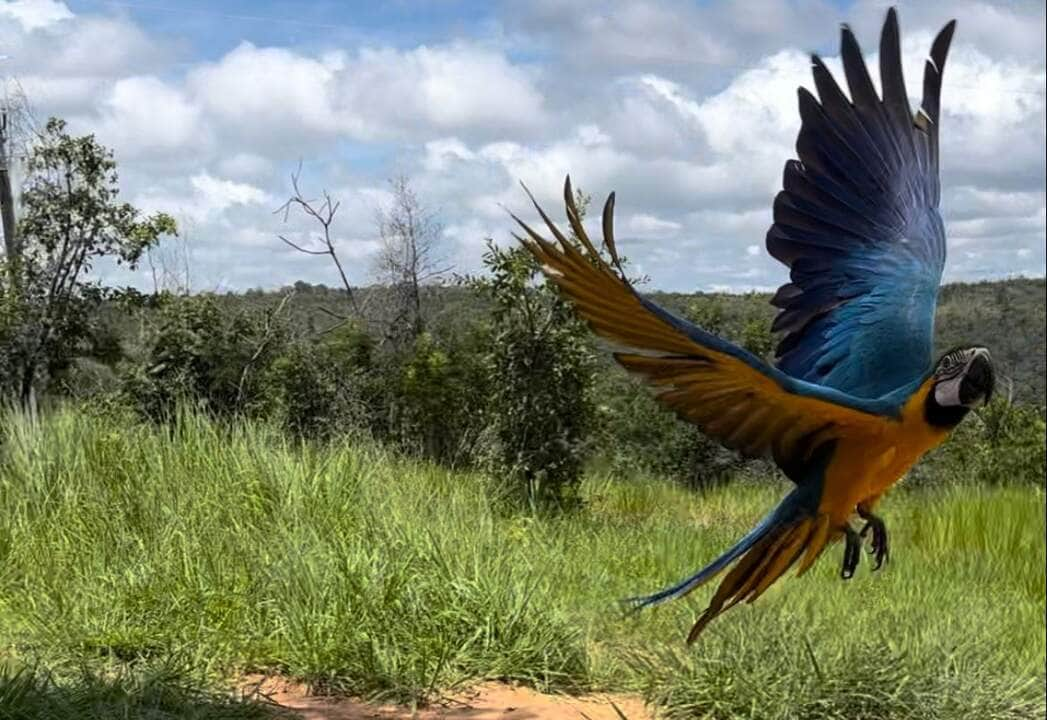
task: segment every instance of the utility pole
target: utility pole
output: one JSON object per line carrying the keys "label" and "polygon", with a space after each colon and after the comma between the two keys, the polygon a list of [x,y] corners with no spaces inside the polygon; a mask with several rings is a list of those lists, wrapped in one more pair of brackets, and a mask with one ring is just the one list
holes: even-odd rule
{"label": "utility pole", "polygon": [[[11,184],[10,152],[11,128],[11,116],[8,98],[8,79],[6,75],[0,75],[0,80],[3,84],[3,96],[0,108],[0,227],[3,233],[5,258],[8,271],[11,291],[16,287],[19,270],[17,266],[21,257],[21,246],[18,238],[13,195]],[[0,54],[0,63],[8,60],[9,56]]]}
{"label": "utility pole", "polygon": [[5,254],[12,272],[16,272],[13,266],[21,256],[21,250],[16,233],[15,215],[9,163],[8,143],[9,139],[9,114],[7,106],[0,108],[0,214],[2,221]]}

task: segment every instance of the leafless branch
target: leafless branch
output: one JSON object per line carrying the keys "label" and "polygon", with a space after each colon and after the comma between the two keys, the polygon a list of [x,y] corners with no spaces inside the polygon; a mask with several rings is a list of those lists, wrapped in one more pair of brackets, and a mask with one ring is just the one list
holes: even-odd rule
{"label": "leafless branch", "polygon": [[282,235],[278,235],[279,239],[294,249],[300,252],[311,255],[326,255],[330,254],[329,250],[313,250],[300,246]]}
{"label": "leafless branch", "polygon": [[154,295],[166,290],[181,295],[188,295],[192,289],[192,277],[190,261],[191,252],[190,245],[192,222],[189,218],[179,218],[178,223],[180,231],[177,236],[167,238],[146,250],[145,258],[150,270],[154,286]]}
{"label": "leafless branch", "polygon": [[321,312],[327,315],[336,319],[345,321],[351,319],[345,315],[334,311],[330,309],[325,306],[318,306],[317,309]]}
{"label": "leafless branch", "polygon": [[325,335],[334,331],[344,326],[352,320],[349,318],[345,318],[340,321],[328,327],[321,330],[316,333],[318,335]]}
{"label": "leafless branch", "polygon": [[352,310],[359,317],[363,316],[344,268],[336,250],[332,235],[332,227],[337,213],[340,207],[340,201],[335,201],[326,190],[322,190],[322,200],[307,199],[300,189],[301,162],[296,170],[291,176],[291,181],[293,193],[283,205],[274,212],[283,214],[284,222],[288,220],[291,210],[296,209],[315,221],[320,225],[322,233],[319,239],[320,247],[315,249],[305,247],[288,239],[283,235],[278,235],[279,239],[292,248],[304,254],[316,256],[330,256],[338,272]]}

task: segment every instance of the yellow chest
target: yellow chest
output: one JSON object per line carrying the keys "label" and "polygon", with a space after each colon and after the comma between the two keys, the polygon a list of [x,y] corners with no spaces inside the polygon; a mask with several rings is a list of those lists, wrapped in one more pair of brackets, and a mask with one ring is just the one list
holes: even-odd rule
{"label": "yellow chest", "polygon": [[937,446],[948,436],[948,430],[929,425],[924,418],[924,403],[933,383],[929,380],[907,401],[899,419],[885,420],[876,435],[866,435],[842,438],[827,469],[819,511],[830,514],[834,523],[842,523],[849,517],[858,503],[878,497],[901,478],[925,453]]}

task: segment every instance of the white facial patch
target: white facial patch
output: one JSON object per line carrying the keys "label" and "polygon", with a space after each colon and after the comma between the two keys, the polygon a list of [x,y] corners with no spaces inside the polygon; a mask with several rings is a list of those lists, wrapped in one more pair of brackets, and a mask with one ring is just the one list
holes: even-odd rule
{"label": "white facial patch", "polygon": [[951,379],[938,382],[935,386],[934,390],[936,403],[943,407],[957,407],[962,405],[960,397],[960,390],[963,379],[963,374]]}

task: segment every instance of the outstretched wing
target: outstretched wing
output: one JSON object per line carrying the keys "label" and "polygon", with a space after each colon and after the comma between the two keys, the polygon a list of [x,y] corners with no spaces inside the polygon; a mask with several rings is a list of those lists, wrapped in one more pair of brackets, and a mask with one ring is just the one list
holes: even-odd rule
{"label": "outstretched wing", "polygon": [[938,131],[942,72],[956,22],[950,22],[937,36],[925,66],[922,104],[914,115],[910,109],[902,73],[896,12],[890,9],[882,32],[879,57],[883,98],[878,97],[853,34],[845,25],[842,31],[842,59],[851,99],[846,97],[818,56],[812,58],[813,74],[820,101],[803,88],[798,91],[802,125],[796,146],[799,159],[786,163],[782,190],[774,201],[774,222],[765,239],[769,253],[790,268],[791,281],[780,288],[771,302],[781,309],[771,329],[785,333],[777,348],[777,367],[791,376],[865,398],[880,397],[923,376],[933,364],[933,319],[946,251],[943,224],[939,214]]}
{"label": "outstretched wing", "polygon": [[[614,354],[620,364],[659,387],[658,400],[720,442],[748,456],[772,455],[778,465],[794,479],[816,450],[829,441],[855,433],[876,433],[882,426],[882,417],[898,413],[898,406],[884,400],[864,400],[788,376],[748,352],[693,325],[639,296],[601,257],[588,238],[577,210],[568,178],[564,192],[568,218],[581,247],[568,240],[535,202],[535,206],[557,242],[549,242],[516,217],[528,237],[517,236],[593,330],[607,339],[634,351]],[[613,237],[613,193],[605,205],[603,217],[604,241],[614,263],[618,264]]]}

